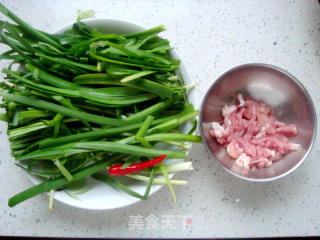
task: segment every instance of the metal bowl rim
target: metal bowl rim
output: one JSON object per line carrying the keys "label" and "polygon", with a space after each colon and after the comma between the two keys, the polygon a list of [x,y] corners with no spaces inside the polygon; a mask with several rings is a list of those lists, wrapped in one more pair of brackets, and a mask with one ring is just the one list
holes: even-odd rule
{"label": "metal bowl rim", "polygon": [[[311,151],[314,144],[316,138],[317,126],[316,110],[314,104],[310,95],[307,90],[299,80],[291,74],[285,70],[279,67],[270,64],[260,63],[246,63],[232,68],[221,75],[215,80],[207,91],[202,101],[201,106],[199,120],[199,124],[200,134],[204,145],[206,150],[213,159],[225,170],[235,176],[243,180],[254,182],[268,182],[276,180],[288,175],[296,170],[305,160]],[[204,103],[208,96],[211,91],[220,80],[224,78],[231,73],[239,69],[246,68],[248,67],[262,67],[271,69],[282,73],[287,76],[297,84],[301,89],[307,98],[312,110],[313,114],[314,127],[313,132],[312,139],[308,148],[305,154],[299,162],[293,167],[287,171],[280,175],[275,177],[269,178],[264,178],[258,179],[245,177],[237,174],[227,168],[218,161],[213,154],[209,148],[205,139],[203,135],[202,122],[202,116],[204,107]]]}

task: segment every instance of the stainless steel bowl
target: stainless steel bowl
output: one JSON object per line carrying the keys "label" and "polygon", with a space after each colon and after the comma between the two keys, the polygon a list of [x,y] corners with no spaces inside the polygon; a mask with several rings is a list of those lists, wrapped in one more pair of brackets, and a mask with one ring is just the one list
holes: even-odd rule
{"label": "stainless steel bowl", "polygon": [[[316,115],[314,106],[310,97],[307,91],[297,79],[285,71],[274,66],[263,64],[246,64],[234,68],[225,73],[215,81],[206,94],[202,103],[200,117],[200,132],[205,146],[207,150],[220,165],[229,172],[243,179],[261,182],[274,180],[284,176],[294,171],[306,158],[311,149],[315,139],[316,131]],[[235,161],[228,156],[225,148],[210,137],[209,130],[211,127],[211,122],[220,122],[223,118],[221,112],[224,105],[234,103],[233,99],[230,93],[241,93],[244,95],[249,95],[256,100],[261,100],[273,107],[277,120],[281,121],[288,124],[294,123],[298,126],[299,134],[295,137],[288,139],[293,142],[301,145],[300,151],[291,152],[278,161],[274,163],[268,168],[250,170],[249,173],[245,173],[242,169],[235,164]]]}

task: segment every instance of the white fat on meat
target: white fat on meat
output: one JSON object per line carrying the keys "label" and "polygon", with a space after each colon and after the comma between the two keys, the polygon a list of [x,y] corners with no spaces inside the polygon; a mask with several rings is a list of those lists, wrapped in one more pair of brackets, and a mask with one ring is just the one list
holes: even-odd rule
{"label": "white fat on meat", "polygon": [[212,122],[212,128],[214,132],[214,136],[217,136],[215,137],[220,138],[228,134],[225,128],[220,125],[220,124],[216,122]]}
{"label": "white fat on meat", "polygon": [[231,113],[237,109],[237,106],[235,105],[229,105],[231,106],[225,105],[222,110],[222,114],[224,118],[225,117],[229,115]]}
{"label": "white fat on meat", "polygon": [[290,150],[295,151],[301,150],[300,149],[300,145],[298,144],[291,143],[290,146]]}
{"label": "white fat on meat", "polygon": [[243,148],[239,147],[239,146],[236,141],[232,141],[227,147],[227,151],[228,155],[232,157],[233,159],[237,159],[242,153],[243,155]]}
{"label": "white fat on meat", "polygon": [[251,158],[244,153],[242,154],[237,158],[235,162],[236,162],[237,165],[245,170],[251,169],[250,168],[250,166]]}
{"label": "white fat on meat", "polygon": [[270,129],[270,124],[268,123],[266,124],[262,127],[260,131],[255,137],[255,138],[259,138],[266,135],[266,131],[269,127]]}
{"label": "white fat on meat", "polygon": [[242,94],[238,94],[239,106],[237,107],[241,107],[244,106],[245,102],[243,98]]}
{"label": "white fat on meat", "polygon": [[259,168],[263,168],[268,167],[272,165],[272,161],[267,159],[268,158],[261,158],[255,161],[251,161],[251,164],[255,164],[255,166]]}
{"label": "white fat on meat", "polygon": [[270,157],[272,158],[275,157],[276,152],[273,150],[267,149]]}

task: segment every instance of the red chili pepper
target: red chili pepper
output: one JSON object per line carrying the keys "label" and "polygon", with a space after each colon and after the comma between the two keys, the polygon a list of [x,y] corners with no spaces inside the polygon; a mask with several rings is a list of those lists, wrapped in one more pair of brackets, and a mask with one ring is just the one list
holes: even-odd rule
{"label": "red chili pepper", "polygon": [[109,170],[108,169],[110,175],[115,176],[119,176],[132,173],[135,173],[147,168],[151,167],[161,162],[166,156],[166,154],[155,159],[139,163],[133,164],[124,169],[121,169],[121,168],[123,164],[117,164],[110,167]]}

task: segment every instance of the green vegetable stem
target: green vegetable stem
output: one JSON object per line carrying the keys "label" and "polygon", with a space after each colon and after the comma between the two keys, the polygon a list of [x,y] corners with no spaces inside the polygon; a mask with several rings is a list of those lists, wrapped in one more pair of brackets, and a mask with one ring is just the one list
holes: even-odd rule
{"label": "green vegetable stem", "polygon": [[[175,197],[171,184],[184,185],[188,182],[178,180],[170,181],[168,174],[177,171],[193,169],[189,164],[167,167],[167,159],[184,159],[188,156],[185,150],[189,148],[188,142],[200,143],[202,138],[191,134],[195,129],[199,112],[188,101],[186,91],[194,85],[185,86],[179,70],[180,60],[173,58],[169,52],[173,49],[168,40],[157,35],[166,29],[162,25],[142,31],[125,34],[102,32],[91,28],[79,21],[73,24],[72,28],[61,34],[50,34],[32,27],[0,3],[0,12],[14,22],[0,21],[0,43],[6,45],[11,49],[0,55],[0,60],[5,59],[12,62],[1,71],[6,75],[0,85],[1,106],[6,112],[0,115],[0,120],[7,122],[11,153],[16,160],[16,165],[41,178],[43,182],[21,192],[10,198],[8,203],[11,207],[39,194],[50,193],[49,207],[51,211],[54,195],[60,190],[73,185],[80,180],[83,188],[80,192],[86,195],[85,179],[90,176],[132,196],[147,200],[152,184],[167,183],[175,201]],[[114,164],[117,168],[117,173],[148,183],[144,195],[137,194],[118,181],[117,176],[112,176],[105,170]],[[192,124],[192,129],[188,132],[182,130],[185,123]],[[157,162],[149,160],[166,155],[166,160]],[[159,179],[154,175],[163,173],[164,179]],[[19,69],[14,71],[13,64],[20,64]],[[72,192],[66,192],[71,196],[75,196]],[[80,20],[87,15],[82,13]],[[168,150],[169,146],[175,149]]]}

